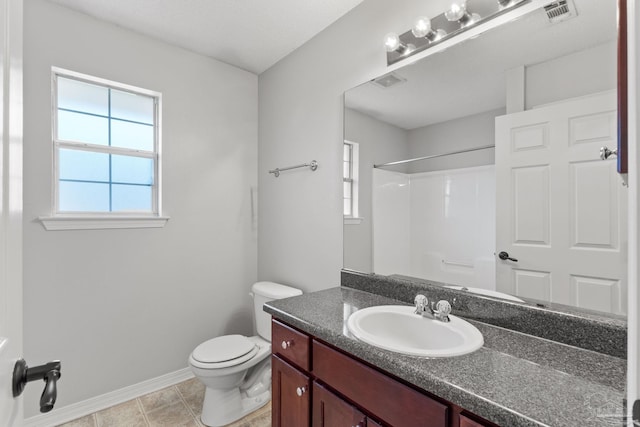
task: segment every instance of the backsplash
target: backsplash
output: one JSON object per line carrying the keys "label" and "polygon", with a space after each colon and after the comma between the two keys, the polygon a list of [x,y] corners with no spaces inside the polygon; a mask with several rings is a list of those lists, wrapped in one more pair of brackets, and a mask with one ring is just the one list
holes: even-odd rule
{"label": "backsplash", "polygon": [[621,358],[626,358],[627,328],[626,319],[616,316],[604,316],[565,306],[557,307],[550,304],[544,308],[531,305],[499,300],[443,287],[441,283],[408,277],[371,275],[343,269],[341,273],[341,286],[364,291],[412,304],[417,294],[424,293],[431,300],[447,299],[452,305],[452,314],[527,334]]}

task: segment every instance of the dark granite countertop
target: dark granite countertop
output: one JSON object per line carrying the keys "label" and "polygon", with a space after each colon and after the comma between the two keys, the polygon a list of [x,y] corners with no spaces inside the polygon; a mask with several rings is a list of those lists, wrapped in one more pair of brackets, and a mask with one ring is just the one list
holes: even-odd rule
{"label": "dark granite countertop", "polygon": [[346,321],[350,314],[365,307],[392,304],[406,304],[389,298],[348,288],[340,287],[267,303],[263,309],[274,316],[405,381],[443,398],[503,427],[532,426],[613,426],[622,424],[626,361],[620,358],[555,342],[470,320],[483,333],[485,344],[480,350],[467,355],[448,358],[422,358],[386,351],[357,340],[347,330]]}

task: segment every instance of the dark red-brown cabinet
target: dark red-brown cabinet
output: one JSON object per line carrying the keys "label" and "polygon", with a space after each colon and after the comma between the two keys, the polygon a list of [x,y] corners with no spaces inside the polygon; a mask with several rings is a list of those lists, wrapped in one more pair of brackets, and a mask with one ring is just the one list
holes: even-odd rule
{"label": "dark red-brown cabinet", "polygon": [[402,427],[498,427],[484,420],[445,400],[398,380],[338,349],[288,325],[274,319],[272,323],[272,427]]}
{"label": "dark red-brown cabinet", "polygon": [[309,376],[300,371],[276,356],[272,356],[272,422],[273,426],[289,427],[306,427],[311,425],[310,420],[311,395],[310,390],[311,382]]}
{"label": "dark red-brown cabinet", "polygon": [[320,427],[351,426],[366,427],[366,416],[354,406],[346,402],[323,386],[314,381],[312,392],[312,425]]}

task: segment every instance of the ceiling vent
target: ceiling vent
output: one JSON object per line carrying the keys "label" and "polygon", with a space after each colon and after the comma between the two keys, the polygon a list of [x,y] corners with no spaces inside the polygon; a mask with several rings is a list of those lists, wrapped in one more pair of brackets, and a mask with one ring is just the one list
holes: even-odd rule
{"label": "ceiling vent", "polygon": [[371,83],[379,87],[383,88],[387,88],[403,83],[407,81],[406,79],[397,74],[392,72],[372,80],[371,79]]}
{"label": "ceiling vent", "polygon": [[560,1],[555,1],[544,7],[549,22],[553,24],[561,22],[572,18],[577,16],[577,12],[574,4],[572,0],[558,0]]}

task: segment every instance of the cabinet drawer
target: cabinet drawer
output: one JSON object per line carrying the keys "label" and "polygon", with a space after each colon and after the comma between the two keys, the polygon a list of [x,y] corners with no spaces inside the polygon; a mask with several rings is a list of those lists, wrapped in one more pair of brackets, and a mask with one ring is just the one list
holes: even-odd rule
{"label": "cabinet drawer", "polygon": [[361,407],[366,409],[386,424],[393,426],[414,426],[447,427],[449,418],[449,410],[448,406],[433,399],[331,348],[326,345],[314,340],[313,345],[313,372],[315,376],[330,385],[334,389]]}
{"label": "cabinet drawer", "polygon": [[276,320],[272,320],[272,352],[279,355],[298,366],[307,372],[310,368],[309,358],[310,354],[310,339],[307,335],[292,328]]}
{"label": "cabinet drawer", "polygon": [[466,416],[460,413],[459,418],[459,427],[487,427],[496,426],[493,424],[488,422],[486,423],[480,422]]}

